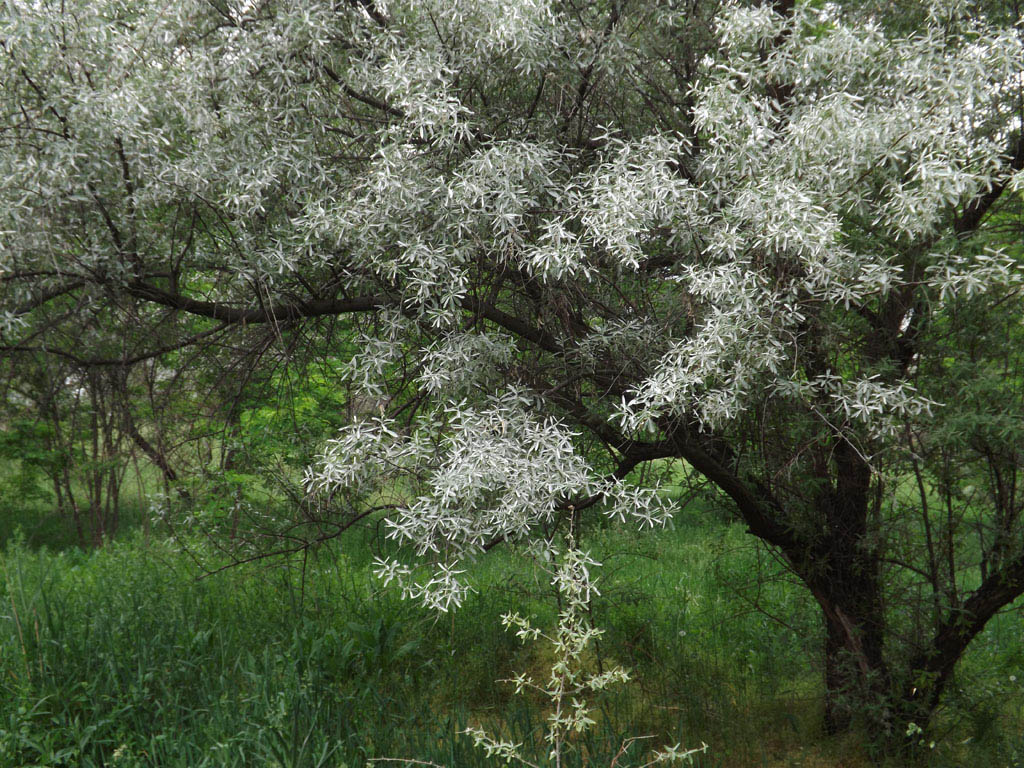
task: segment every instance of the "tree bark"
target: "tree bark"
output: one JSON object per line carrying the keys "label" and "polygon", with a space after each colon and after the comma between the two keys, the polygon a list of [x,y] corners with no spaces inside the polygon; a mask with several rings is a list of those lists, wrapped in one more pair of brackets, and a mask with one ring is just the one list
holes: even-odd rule
{"label": "tree bark", "polygon": [[828,452],[831,460],[821,462],[823,488],[816,504],[815,517],[825,524],[805,559],[789,558],[794,569],[809,588],[821,608],[825,630],[824,651],[824,728],[829,735],[849,731],[858,719],[876,731],[886,732],[891,729],[890,673],[885,660],[885,606],[879,555],[869,543],[872,471],[870,465],[853,444],[840,436]]}
{"label": "tree bark", "polygon": [[884,657],[884,609],[877,580],[864,579],[853,583],[839,585],[828,594],[816,593],[825,623],[824,664],[825,681],[824,726],[826,733],[833,735],[849,731],[858,718],[869,724],[873,732],[881,728],[883,733],[891,730],[892,708],[889,702],[890,675]]}

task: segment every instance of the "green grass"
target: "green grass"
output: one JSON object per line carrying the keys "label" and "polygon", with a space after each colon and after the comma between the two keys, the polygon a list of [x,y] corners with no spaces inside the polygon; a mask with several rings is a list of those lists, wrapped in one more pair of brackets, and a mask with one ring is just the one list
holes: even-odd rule
{"label": "green grass", "polygon": [[[54,551],[13,540],[0,558],[0,768],[19,766],[360,766],[373,757],[413,758],[459,768],[490,764],[459,730],[477,722],[525,743],[528,756],[542,756],[543,703],[517,696],[497,680],[527,669],[541,677],[551,660],[540,646],[525,646],[501,629],[499,615],[513,608],[550,624],[555,612],[550,589],[521,556],[498,550],[472,567],[475,592],[458,612],[439,618],[383,589],[370,574],[369,528],[311,559],[304,577],[297,568],[245,567],[197,580],[189,558],[158,538],[128,534],[99,551]],[[606,630],[597,652],[602,663],[617,662],[632,670],[633,680],[598,701],[598,723],[577,745],[572,765],[607,766],[625,737],[652,734],[663,742],[712,746],[699,766],[867,766],[862,748],[853,740],[831,741],[820,736],[820,670],[812,665],[819,637],[818,617],[806,594],[753,547],[740,529],[697,514],[681,516],[671,530],[641,534],[611,528],[592,532],[584,543],[604,565],[599,574],[602,595],[594,604],[594,621]],[[1023,748],[1020,683],[1011,680],[1024,662],[1019,615],[1009,614],[997,618],[966,661],[940,722],[947,735],[924,759],[930,765],[1016,765]],[[639,765],[638,751],[619,766]]]}

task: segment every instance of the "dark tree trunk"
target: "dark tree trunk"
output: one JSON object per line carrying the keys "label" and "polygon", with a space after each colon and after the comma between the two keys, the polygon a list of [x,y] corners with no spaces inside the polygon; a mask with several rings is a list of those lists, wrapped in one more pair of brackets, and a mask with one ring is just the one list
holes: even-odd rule
{"label": "dark tree trunk", "polygon": [[807,572],[800,574],[810,588],[822,610],[825,632],[824,654],[825,694],[824,727],[829,734],[837,734],[849,730],[858,717],[872,726],[888,729],[890,719],[889,694],[890,678],[884,656],[885,610],[878,556],[869,543],[871,468],[853,445],[842,439],[832,450],[834,480],[819,498],[818,512],[826,527],[813,556],[806,565]]}
{"label": "dark tree trunk", "polygon": [[1024,595],[1024,552],[1003,560],[999,567],[987,572],[978,588],[963,598],[955,592],[931,638],[918,637],[916,657],[902,657],[898,666],[890,667],[886,659],[886,618],[884,557],[874,539],[873,520],[881,513],[879,488],[872,485],[872,469],[866,458],[840,434],[821,454],[816,473],[820,491],[804,519],[793,516],[768,483],[736,472],[734,456],[711,437],[677,423],[669,441],[650,445],[625,443],[624,454],[660,451],[683,458],[731,498],[750,533],[781,553],[792,570],[812,593],[822,612],[824,628],[825,729],[838,734],[860,724],[872,738],[902,750],[910,746],[906,736],[911,722],[926,731],[959,659],[993,615]]}
{"label": "dark tree trunk", "polygon": [[825,627],[824,657],[825,683],[824,725],[826,732],[833,735],[848,731],[857,717],[872,728],[890,729],[891,709],[889,702],[890,675],[884,658],[884,614],[877,581],[866,579],[852,584],[845,584],[828,594],[815,593],[822,610]]}
{"label": "dark tree trunk", "polygon": [[853,709],[847,696],[855,686],[855,679],[848,659],[844,657],[845,633],[834,622],[829,620],[828,616],[823,610],[823,617],[826,631],[824,646],[824,684],[825,688],[824,711],[824,729],[827,734],[834,735],[848,731],[852,724]]}

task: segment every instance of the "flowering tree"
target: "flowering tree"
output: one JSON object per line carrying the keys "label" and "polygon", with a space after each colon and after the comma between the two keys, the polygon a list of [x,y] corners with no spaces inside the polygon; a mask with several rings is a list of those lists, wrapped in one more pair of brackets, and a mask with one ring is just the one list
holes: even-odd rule
{"label": "flowering tree", "polygon": [[[330,329],[350,386],[380,407],[342,432],[308,474],[307,485],[339,527],[371,508],[388,508],[391,531],[434,564],[428,573],[381,561],[380,572],[440,608],[459,602],[461,559],[593,510],[654,526],[668,514],[653,491],[623,483],[639,464],[680,458],[718,490],[756,537],[777,551],[820,604],[825,629],[826,725],[840,731],[861,711],[885,732],[926,723],[962,654],[991,617],[1024,593],[1024,542],[1020,517],[1020,263],[1003,245],[1024,166],[1020,135],[1022,50],[1017,27],[999,28],[961,2],[933,2],[912,33],[892,33],[882,19],[837,5],[782,0],[759,6],[689,2],[506,0],[153,2],[11,2],[0,21],[2,348],[11,355],[42,350],[88,367],[157,357],[192,343],[267,325],[276,333],[342,316]],[[145,328],[97,351],[82,344],[82,328],[120,329]]]}

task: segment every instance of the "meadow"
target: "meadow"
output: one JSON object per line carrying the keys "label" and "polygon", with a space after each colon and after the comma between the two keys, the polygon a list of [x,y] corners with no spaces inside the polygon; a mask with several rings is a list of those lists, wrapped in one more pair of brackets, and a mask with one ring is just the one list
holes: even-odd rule
{"label": "meadow", "polygon": [[[136,510],[135,523],[104,548],[84,551],[39,528],[33,538],[9,515],[0,562],[0,766],[131,766],[333,768],[430,763],[456,768],[494,765],[462,730],[475,724],[524,744],[524,754],[543,763],[544,700],[514,695],[505,680],[524,670],[541,678],[552,659],[542,644],[521,642],[501,626],[501,614],[516,609],[544,627],[556,621],[556,596],[542,573],[522,553],[502,548],[477,561],[470,574],[475,591],[460,609],[439,616],[383,587],[371,572],[373,554],[386,545],[371,524],[301,562],[263,561],[203,578],[194,557],[209,567],[218,557],[203,541],[177,542]],[[593,653],[595,666],[619,663],[631,671],[632,679],[595,700],[597,723],[572,746],[571,766],[639,766],[646,750],[664,744],[709,745],[693,764],[706,767],[899,765],[853,736],[830,740],[821,733],[820,621],[805,593],[742,529],[698,506],[690,506],[665,530],[644,533],[608,526],[589,531],[582,545],[604,564],[597,575],[601,592],[591,605],[593,622],[605,631]],[[1024,655],[1019,611],[1001,615],[972,647],[940,714],[934,744],[924,745],[914,763],[929,766],[1018,766],[1024,762]],[[619,754],[625,739],[650,736]]]}

